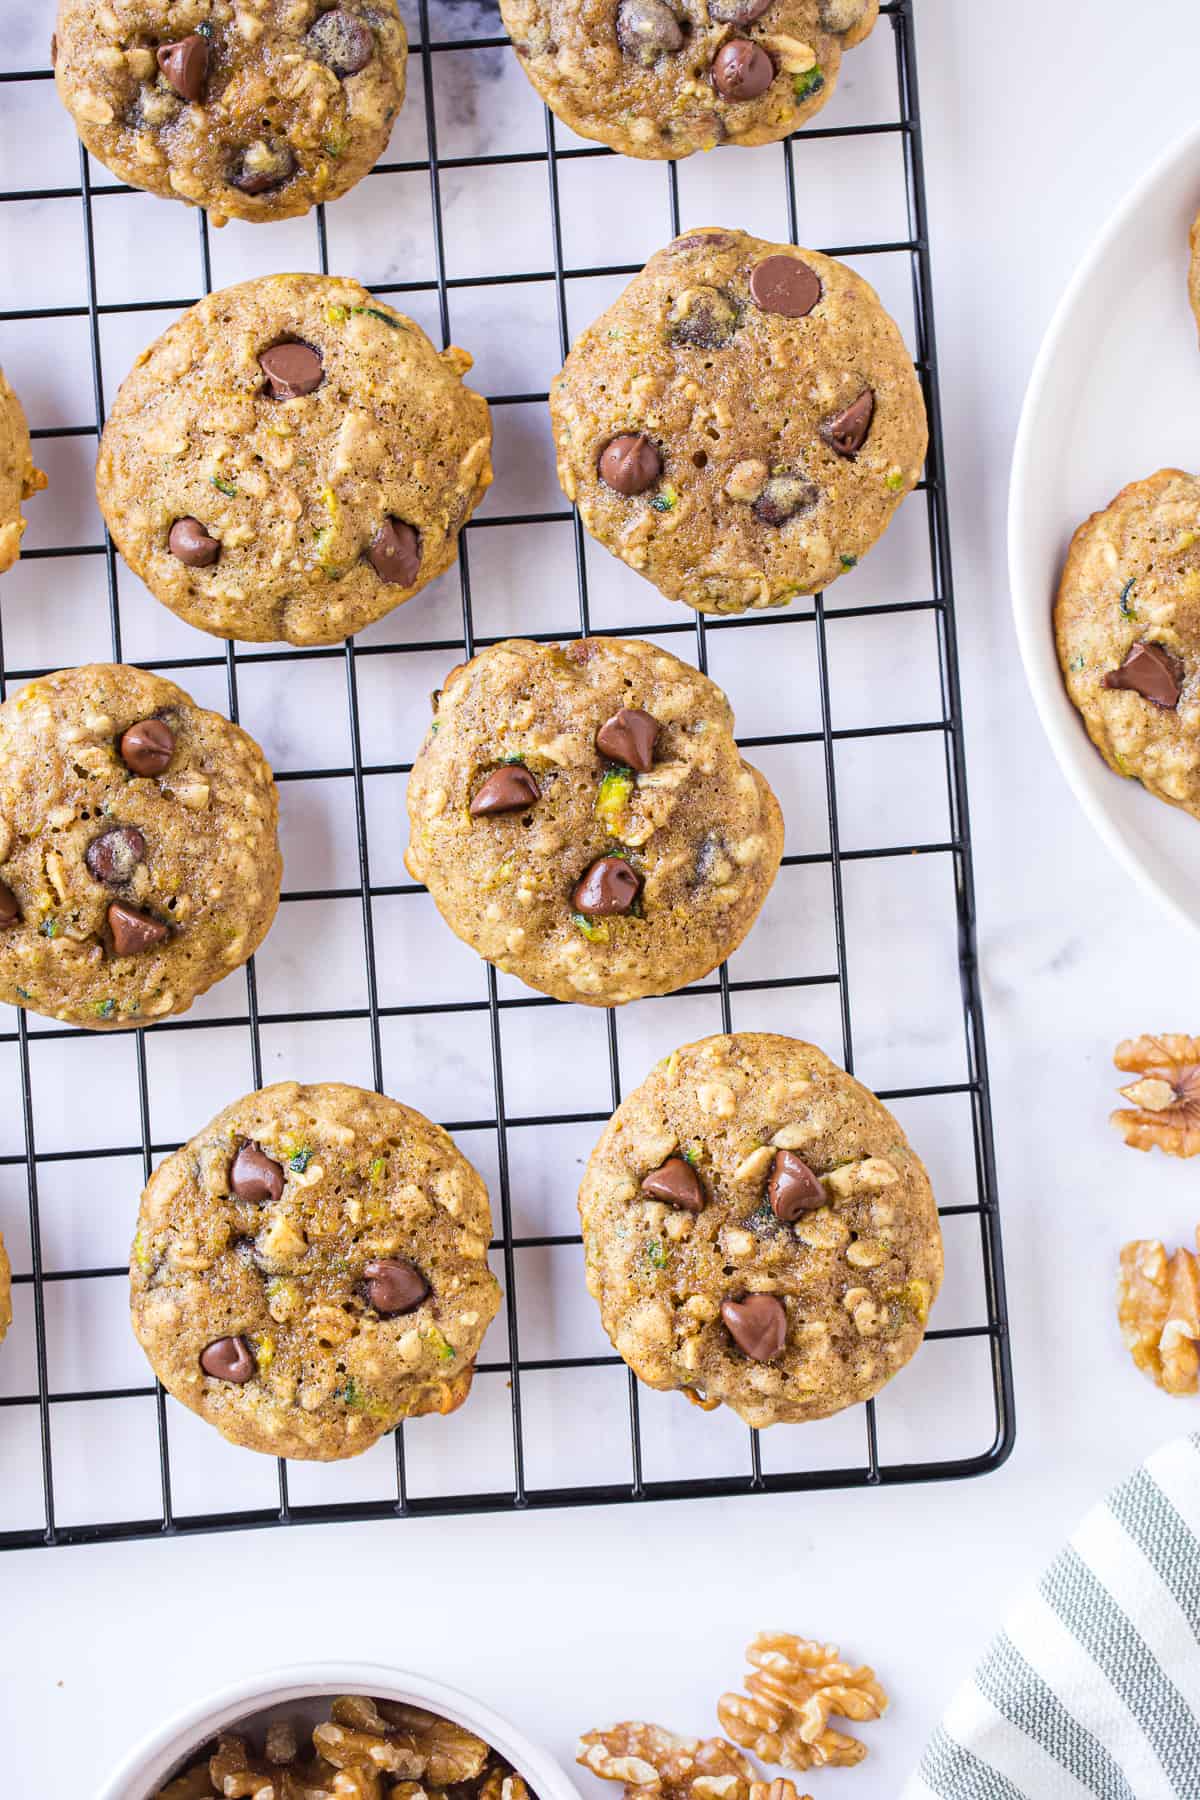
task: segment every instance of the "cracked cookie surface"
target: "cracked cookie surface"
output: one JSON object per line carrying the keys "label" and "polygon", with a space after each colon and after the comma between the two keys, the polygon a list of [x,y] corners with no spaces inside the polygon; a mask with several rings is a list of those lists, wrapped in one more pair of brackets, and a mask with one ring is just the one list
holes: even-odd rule
{"label": "cracked cookie surface", "polygon": [[257,221],[295,217],[343,194],[367,173],[383,153],[405,94],[407,40],[394,0],[190,0],[60,0],[54,46],[57,90],[88,149],[121,181],[206,208],[215,226],[234,218]]}
{"label": "cracked cookie surface", "polygon": [[919,1348],[943,1267],[940,1226],[928,1176],[896,1120],[874,1096],[812,1045],[773,1034],[741,1033],[686,1045],[666,1059],[622,1102],[588,1162],[579,1196],[588,1283],[614,1346],[640,1379],[659,1390],[682,1390],[708,1408],[724,1402],[754,1427],[822,1418],[873,1396]]}
{"label": "cracked cookie surface", "polygon": [[1075,532],[1062,574],[1054,612],[1058,655],[1068,692],[1094,744],[1115,772],[1138,781],[1155,797],[1200,817],[1200,477],[1173,468],[1128,486]]}
{"label": "cracked cookie surface", "polygon": [[553,647],[516,638],[490,648],[451,672],[437,698],[435,719],[415,762],[407,791],[412,840],[405,861],[453,930],[496,967],[557,998],[604,1006],[678,989],[712,971],[748,934],[774,879],[783,849],[780,809],[764,777],[740,758],[727,697],[706,676],[649,642],[595,637]]}
{"label": "cracked cookie surface", "polygon": [[23,410],[16,395],[0,369],[0,575],[12,567],[18,559],[25,523],[21,513],[21,503],[46,487],[48,478],[33,465],[30,435]]}
{"label": "cracked cookie surface", "polygon": [[782,139],[820,109],[833,92],[843,51],[865,40],[878,20],[878,0],[501,0],[501,13],[525,73],[546,103],[574,131],[638,158],[676,159],[723,142],[757,145]]}
{"label": "cracked cookie surface", "polygon": [[492,1220],[485,1184],[442,1129],[412,1109],[375,1093],[342,1084],[284,1082],[237,1100],[155,1171],[144,1193],[130,1262],[133,1329],[164,1387],[235,1443],[270,1454],[327,1461],[360,1453],[405,1417],[455,1410],[469,1393],[475,1355],[501,1297],[486,1260]]}
{"label": "cracked cookie surface", "polygon": [[158,599],[193,625],[225,638],[312,644],[336,643],[409,599],[455,560],[460,528],[491,482],[491,425],[486,401],[461,382],[472,358],[453,346],[440,354],[417,325],[350,280],[297,273],[258,279],[215,293],[191,309],[142,355],[119,392],[104,430],[97,467],[98,501],[121,553]]}
{"label": "cracked cookie surface", "polygon": [[713,614],[772,607],[827,586],[866,554],[921,476],[928,439],[921,386],[898,328],[864,279],[831,258],[730,230],[704,229],[686,233],[653,257],[612,306],[577,339],[550,392],[560,482],[591,535],[671,598]]}
{"label": "cracked cookie surface", "polygon": [[0,706],[0,999],[91,1030],[137,1027],[185,1010],[199,994],[246,962],[265,936],[277,910],[282,868],[276,836],[278,801],[272,774],[255,740],[221,715],[199,707],[180,687],[156,675],[123,665],[90,665],[33,681]]}

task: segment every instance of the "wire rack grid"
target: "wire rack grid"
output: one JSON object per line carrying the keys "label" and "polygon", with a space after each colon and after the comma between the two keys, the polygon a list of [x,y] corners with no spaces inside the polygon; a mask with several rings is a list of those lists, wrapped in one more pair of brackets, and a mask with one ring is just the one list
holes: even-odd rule
{"label": "wire rack grid", "polygon": [[[336,853],[299,858],[311,884],[285,888],[281,920],[306,918],[281,991],[287,998],[331,907],[358,974],[355,1005],[279,1005],[262,995],[264,956],[207,998],[187,1017],[123,1036],[128,1049],[19,1013],[0,1035],[0,1077],[13,1109],[0,1160],[0,1220],[13,1253],[16,1324],[0,1359],[0,1454],[13,1478],[0,1515],[0,1549],[302,1522],[866,1486],[980,1474],[1001,1465],[1013,1443],[1013,1400],[980,992],[911,0],[886,0],[875,39],[894,60],[895,118],[819,123],[768,151],[731,153],[781,186],[788,239],[801,242],[800,154],[898,151],[902,167],[903,233],[829,248],[847,260],[890,259],[910,283],[913,348],[933,427],[925,481],[906,505],[928,563],[926,591],[844,605],[820,595],[786,613],[727,620],[653,618],[651,589],[633,579],[618,623],[596,589],[614,573],[562,504],[487,505],[464,531],[459,567],[430,614],[446,631],[423,636],[422,596],[383,629],[329,651],[214,645],[187,631],[156,656],[126,624],[138,598],[109,541],[32,543],[5,590],[4,638],[24,601],[20,583],[102,565],[109,654],[219,688],[230,715],[247,723],[247,691],[265,671],[275,683],[320,675],[323,706],[345,705],[342,751],[277,769],[285,808],[316,792],[354,825],[341,857],[355,878],[329,881]],[[767,706],[769,729],[739,739],[785,787],[784,758],[802,759],[791,779],[820,803],[785,856],[773,926],[760,924],[766,951],[671,1000],[639,1002],[625,1018],[564,1007],[464,962],[445,933],[428,954],[458,991],[398,999],[389,977],[397,913],[425,901],[391,855],[399,792],[411,763],[367,743],[379,698],[437,685],[425,676],[518,629],[545,640],[598,631],[649,635],[725,678],[743,658],[740,701],[794,666],[808,681],[809,724]],[[413,1422],[350,1466],[276,1465],[227,1448],[110,1345],[121,1331],[122,1254],[79,1256],[76,1243],[118,1245],[150,1167],[209,1116],[191,1088],[191,1047],[202,1040],[213,1076],[213,1110],[241,1088],[229,1066],[241,1054],[252,1084],[299,1072],[293,1057],[316,1056],[317,1074],[364,1080],[439,1115],[489,1177],[500,1227],[491,1253],[508,1299],[483,1352],[473,1398],[453,1420]],[[582,1288],[577,1236],[566,1213],[586,1148],[654,1050],[734,1025],[816,1036],[879,1088],[937,1170],[930,1140],[958,1146],[936,1186],[960,1295],[920,1356],[884,1397],[824,1425],[757,1434],[643,1390],[601,1339]],[[507,287],[552,297],[549,330],[555,353],[641,263],[578,264],[567,255],[576,215],[563,183],[583,163],[616,170],[624,160],[576,138],[538,106],[543,142],[491,154],[439,155],[442,59],[493,52],[492,76],[512,55],[486,0],[417,0],[409,77],[425,119],[418,155],[382,163],[374,175],[427,180],[432,268],[419,279],[364,281],[427,310],[444,344],[460,298]],[[105,331],[114,320],[142,333],[214,287],[214,246],[204,214],[197,214],[199,288],[172,296],[106,298],[99,265],[111,207],[131,197],[78,149],[78,181],[0,190],[0,246],[14,206],[45,222],[47,202],[78,206],[84,289],[64,304],[0,306],[0,328],[82,329],[93,404],[87,421],[33,426],[43,456],[79,441],[90,456],[106,411]],[[447,244],[447,192],[499,168],[542,178],[551,267],[455,273]],[[926,1034],[954,1064],[951,1079],[895,1079],[925,1066],[917,1044],[870,1003],[881,971],[936,937],[939,1031]],[[575,617],[544,631],[488,607],[497,571],[554,548],[559,571],[568,533]],[[873,632],[886,628],[887,685],[927,657],[935,716],[890,716],[868,683],[857,723],[838,723]],[[887,796],[869,813],[852,801],[851,775],[883,786],[881,757],[904,766],[910,746],[921,751],[921,790],[945,820],[939,833],[906,835]],[[681,229],[681,169],[636,169],[658,194],[649,248]],[[2,691],[57,665],[48,625],[32,658],[0,649]],[[430,1022],[471,1029],[473,1051],[448,1053],[446,1083],[426,1094],[419,1079],[440,1061]],[[587,1034],[597,1082],[579,1105],[557,1074]],[[489,393],[495,418],[527,408],[544,439],[546,389]],[[880,882],[919,867],[934,882],[908,901],[880,896]],[[49,84],[48,68],[0,69],[0,113],[21,84]],[[829,932],[818,949],[801,927],[818,894]],[[330,222],[316,211],[316,268],[331,268]],[[101,1132],[78,1081],[121,1117]],[[458,1118],[457,1095],[482,1091],[484,1062],[489,1102]],[[341,1030],[354,1031],[358,1075],[338,1062]],[[488,558],[505,532],[519,534],[509,565]],[[411,1044],[412,1085],[399,1085],[397,1045]],[[856,1061],[856,1023],[867,1010],[867,1067]],[[554,1196],[540,1220],[526,1198],[538,1187]],[[423,728],[418,713],[402,725],[410,750]],[[688,224],[716,222],[690,197]]]}

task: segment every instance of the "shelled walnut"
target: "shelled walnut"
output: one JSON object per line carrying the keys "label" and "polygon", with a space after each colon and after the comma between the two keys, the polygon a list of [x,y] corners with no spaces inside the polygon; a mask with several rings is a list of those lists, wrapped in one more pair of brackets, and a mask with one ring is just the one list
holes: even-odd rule
{"label": "shelled walnut", "polygon": [[1195,1394],[1200,1384],[1200,1266],[1193,1251],[1181,1247],[1168,1257],[1163,1243],[1155,1240],[1134,1240],[1123,1247],[1120,1257],[1117,1312],[1123,1339],[1137,1367],[1150,1376],[1157,1385],[1172,1395]]}
{"label": "shelled walnut", "polygon": [[1136,1075],[1137,1079],[1119,1091],[1130,1106],[1113,1112],[1111,1122],[1122,1132],[1127,1145],[1145,1151],[1156,1147],[1169,1154],[1186,1158],[1200,1153],[1200,1039],[1180,1034],[1165,1034],[1122,1041],[1114,1053],[1114,1063],[1120,1070]]}
{"label": "shelled walnut", "polygon": [[749,1759],[724,1739],[697,1739],[678,1736],[656,1725],[628,1720],[605,1731],[593,1730],[580,1737],[576,1761],[604,1780],[624,1782],[625,1800],[811,1800],[799,1795],[790,1780],[762,1781]]}
{"label": "shelled walnut", "polygon": [[869,1667],[853,1667],[842,1661],[836,1648],[785,1633],[760,1633],[746,1651],[753,1670],[745,1679],[746,1694],[722,1694],[716,1710],[722,1727],[735,1742],[767,1762],[801,1772],[824,1766],[850,1767],[862,1760],[868,1752],[860,1740],[831,1727],[831,1716],[859,1722],[878,1719],[887,1708],[888,1699]]}

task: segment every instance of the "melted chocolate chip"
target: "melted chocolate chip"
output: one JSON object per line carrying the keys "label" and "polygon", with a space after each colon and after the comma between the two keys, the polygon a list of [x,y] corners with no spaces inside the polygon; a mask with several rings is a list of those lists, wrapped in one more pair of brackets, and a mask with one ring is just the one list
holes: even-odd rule
{"label": "melted chocolate chip", "polygon": [[220,552],[220,543],[208,533],[203,525],[193,517],[187,516],[174,521],[168,536],[168,547],[172,555],[188,567],[196,568],[210,566],[217,562]]}
{"label": "melted chocolate chip", "polygon": [[364,21],[341,9],[336,9],[321,14],[308,32],[306,43],[311,55],[324,64],[340,79],[359,73],[368,65],[374,53],[374,35]]}
{"label": "melted chocolate chip", "polygon": [[1165,710],[1172,710],[1177,707],[1181,691],[1181,674],[1178,662],[1161,644],[1143,641],[1133,645],[1118,669],[1104,674],[1101,685],[1107,689],[1122,689],[1136,692],[1149,702]]}
{"label": "melted chocolate chip", "polygon": [[656,1170],[647,1175],[641,1182],[641,1191],[648,1196],[692,1213],[699,1213],[706,1203],[707,1197],[704,1187],[692,1166],[683,1157],[671,1157]]}
{"label": "melted chocolate chip", "polygon": [[733,38],[719,50],[712,64],[711,77],[713,85],[722,98],[732,102],[745,102],[759,98],[771,85],[775,77],[775,67],[769,55],[761,46],[748,39]]}
{"label": "melted chocolate chip", "polygon": [[136,955],[163,942],[168,936],[168,928],[149,915],[118,902],[114,902],[107,908],[107,917],[112,936],[114,953],[119,956]]}
{"label": "melted chocolate chip", "polygon": [[230,1191],[239,1199],[258,1205],[278,1203],[283,1191],[285,1178],[283,1166],[265,1154],[257,1144],[245,1143],[238,1150],[231,1163],[229,1173]]}
{"label": "melted chocolate chip", "polygon": [[412,526],[396,518],[388,517],[378,529],[366,553],[368,561],[384,584],[411,587],[417,582],[421,562],[419,534]]}
{"label": "melted chocolate chip", "polygon": [[773,0],[709,0],[708,10],[710,19],[722,23],[730,23],[743,26],[757,21],[768,9]]}
{"label": "melted chocolate chip", "polygon": [[119,752],[127,767],[136,775],[151,776],[163,773],[169,766],[175,750],[175,737],[170,727],[160,719],[150,718],[131,725],[122,735],[119,742]]}
{"label": "melted chocolate chip", "polygon": [[713,349],[725,347],[732,339],[738,327],[738,308],[732,296],[724,289],[701,287],[688,290],[672,307],[668,320],[668,337],[672,343],[698,349]]}
{"label": "melted chocolate chip", "polygon": [[320,387],[324,379],[323,363],[320,354],[307,343],[293,341],[278,344],[260,354],[258,361],[265,376],[269,397],[277,401],[286,401],[310,394]]}
{"label": "melted chocolate chip", "polygon": [[725,1300],[721,1306],[721,1315],[734,1341],[746,1356],[754,1360],[766,1362],[774,1360],[784,1348],[787,1332],[787,1314],[782,1302],[772,1294],[754,1293],[737,1300]]}
{"label": "melted chocolate chip", "polygon": [[411,1312],[421,1305],[431,1292],[430,1285],[418,1268],[410,1262],[402,1259],[380,1259],[368,1263],[364,1269],[367,1297],[370,1305],[383,1316],[394,1316]]}
{"label": "melted chocolate chip", "polygon": [[603,756],[643,773],[648,772],[653,768],[655,747],[659,731],[659,724],[649,712],[635,708],[622,708],[599,727],[594,742]]}
{"label": "melted chocolate chip", "polygon": [[156,56],[157,64],[165,79],[178,95],[187,102],[192,103],[203,98],[209,67],[210,47],[206,39],[198,33],[193,33],[176,42],[158,47]]}
{"label": "melted chocolate chip", "polygon": [[678,19],[664,0],[620,0],[616,13],[616,36],[622,52],[645,67],[649,67],[662,56],[677,51],[682,47],[684,36]]}
{"label": "melted chocolate chip", "polygon": [[94,878],[105,885],[120,886],[131,879],[138,865],[144,858],[146,846],[143,834],[134,827],[116,827],[104,833],[89,845],[85,854],[86,866]]}
{"label": "melted chocolate chip", "polygon": [[782,1223],[792,1223],[807,1212],[816,1210],[828,1204],[828,1197],[820,1180],[801,1158],[788,1149],[776,1152],[767,1187],[767,1198],[774,1214]]}
{"label": "melted chocolate chip", "polygon": [[472,816],[489,816],[524,810],[541,799],[540,788],[535,778],[523,764],[512,764],[499,767],[485,780],[472,798],[469,809]]}
{"label": "melted chocolate chip", "polygon": [[822,421],[818,428],[821,439],[841,457],[852,459],[862,447],[869,433],[875,408],[875,396],[872,390],[866,388],[850,405],[841,412]]}
{"label": "melted chocolate chip", "polygon": [[15,896],[7,886],[0,884],[0,928],[8,928],[19,922],[21,917],[19,905]]}
{"label": "melted chocolate chip", "polygon": [[669,253],[683,252],[695,248],[703,247],[715,250],[731,247],[738,240],[733,233],[719,230],[692,233],[676,237],[667,248]]}
{"label": "melted chocolate chip", "polygon": [[627,914],[636,901],[642,886],[641,879],[623,857],[604,857],[589,866],[573,891],[572,902],[574,910],[587,916],[607,916]]}
{"label": "melted chocolate chip", "polygon": [[281,187],[294,175],[297,166],[295,156],[289,146],[270,147],[265,144],[254,145],[244,153],[240,165],[230,177],[230,184],[241,192],[251,196],[259,196]]}
{"label": "melted chocolate chip", "polygon": [[752,270],[749,283],[751,297],[760,311],[796,318],[807,316],[821,299],[823,290],[819,277],[800,257],[778,254],[763,259]]}
{"label": "melted chocolate chip", "polygon": [[204,1348],[199,1357],[201,1369],[213,1378],[237,1385],[244,1385],[256,1372],[256,1361],[250,1344],[243,1336],[229,1336],[215,1340]]}
{"label": "melted chocolate chip", "polygon": [[804,477],[786,473],[771,477],[752,506],[752,512],[759,522],[771,526],[781,526],[793,517],[806,515],[815,508],[820,497],[819,489]]}
{"label": "melted chocolate chip", "polygon": [[622,434],[610,441],[599,458],[598,469],[602,480],[615,491],[625,496],[632,496],[644,492],[659,478],[662,466],[660,454],[646,434]]}

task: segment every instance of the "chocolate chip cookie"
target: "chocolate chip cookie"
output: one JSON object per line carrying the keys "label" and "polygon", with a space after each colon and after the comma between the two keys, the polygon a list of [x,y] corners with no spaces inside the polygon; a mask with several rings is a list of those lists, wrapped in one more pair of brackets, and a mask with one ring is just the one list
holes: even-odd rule
{"label": "chocolate chip cookie", "polygon": [[25,523],[21,513],[21,503],[46,487],[48,478],[33,466],[30,435],[23,410],[16,395],[0,370],[0,575],[12,567],[18,559]]}
{"label": "chocolate chip cookie", "polygon": [[589,1160],[579,1195],[588,1284],[613,1344],[640,1379],[658,1390],[680,1390],[707,1408],[726,1403],[753,1427],[818,1419],[870,1398],[908,1361],[920,1344],[944,1268],[939,1220],[927,1174],[897,1122],[874,1096],[810,1044],[773,1034],[745,1033],[705,1039],[675,1051],[620,1105]]}
{"label": "chocolate chip cookie", "polygon": [[120,390],[102,436],[97,473],[99,504],[121,553],[159,600],[193,624],[220,637],[310,645],[336,643],[406,601],[455,561],[459,530],[492,480],[488,405],[461,382],[473,359],[453,346],[440,354],[417,325],[350,279],[298,274],[260,278],[211,295],[183,315],[140,359]]}
{"label": "chocolate chip cookie", "polygon": [[256,742],[221,715],[202,709],[174,683],[132,666],[92,665],[36,679],[0,706],[0,999],[91,1030],[137,1027],[186,1010],[197,996],[247,961],[262,942],[277,910],[282,868],[276,835],[278,803],[273,777]]}
{"label": "chocolate chip cookie", "polygon": [[820,108],[833,92],[843,51],[867,38],[878,17],[878,0],[581,0],[500,0],[502,16],[526,74],[547,104],[573,130],[637,158],[677,159],[724,142],[757,145],[783,139]]}
{"label": "chocolate chip cookie", "polygon": [[453,930],[496,967],[559,999],[608,1006],[680,988],[712,971],[747,935],[774,880],[783,849],[780,809],[764,777],[740,758],[728,699],[710,679],[649,642],[594,637],[554,647],[517,639],[493,646],[451,672],[436,698],[436,716],[414,764],[407,793],[412,838],[405,861]]}
{"label": "chocolate chip cookie", "polygon": [[452,1411],[467,1398],[479,1345],[501,1295],[486,1261],[492,1221],[485,1184],[443,1130],[406,1105],[339,1082],[305,1086],[285,1081],[236,1101],[155,1171],[143,1195],[131,1261],[131,1306],[134,1331],[164,1387],[235,1443],[274,1455],[327,1461],[360,1453],[407,1416]]}
{"label": "chocolate chip cookie", "polygon": [[59,0],[54,54],[57,89],[89,151],[123,182],[208,209],[211,224],[222,226],[231,218],[259,221],[293,217],[342,194],[369,172],[384,150],[405,95],[406,33],[393,0],[211,0]]}
{"label": "chocolate chip cookie", "polygon": [[827,586],[870,550],[921,475],[928,435],[921,387],[900,333],[870,286],[849,268],[815,252],[770,243],[737,230],[690,231],[654,256],[613,305],[576,341],[549,396],[561,484],[592,535],[666,594],[703,612],[730,613],[777,606]]}
{"label": "chocolate chip cookie", "polygon": [[0,1236],[0,1341],[4,1338],[12,1320],[11,1289],[11,1267],[2,1236]]}
{"label": "chocolate chip cookie", "polygon": [[1165,469],[1122,490],[1108,507],[1092,516],[1075,533],[1061,578],[1055,610],[1057,649],[1069,696],[1081,715],[1090,737],[1114,771],[1139,781],[1154,796],[1200,817],[1200,478],[1176,469]]}

